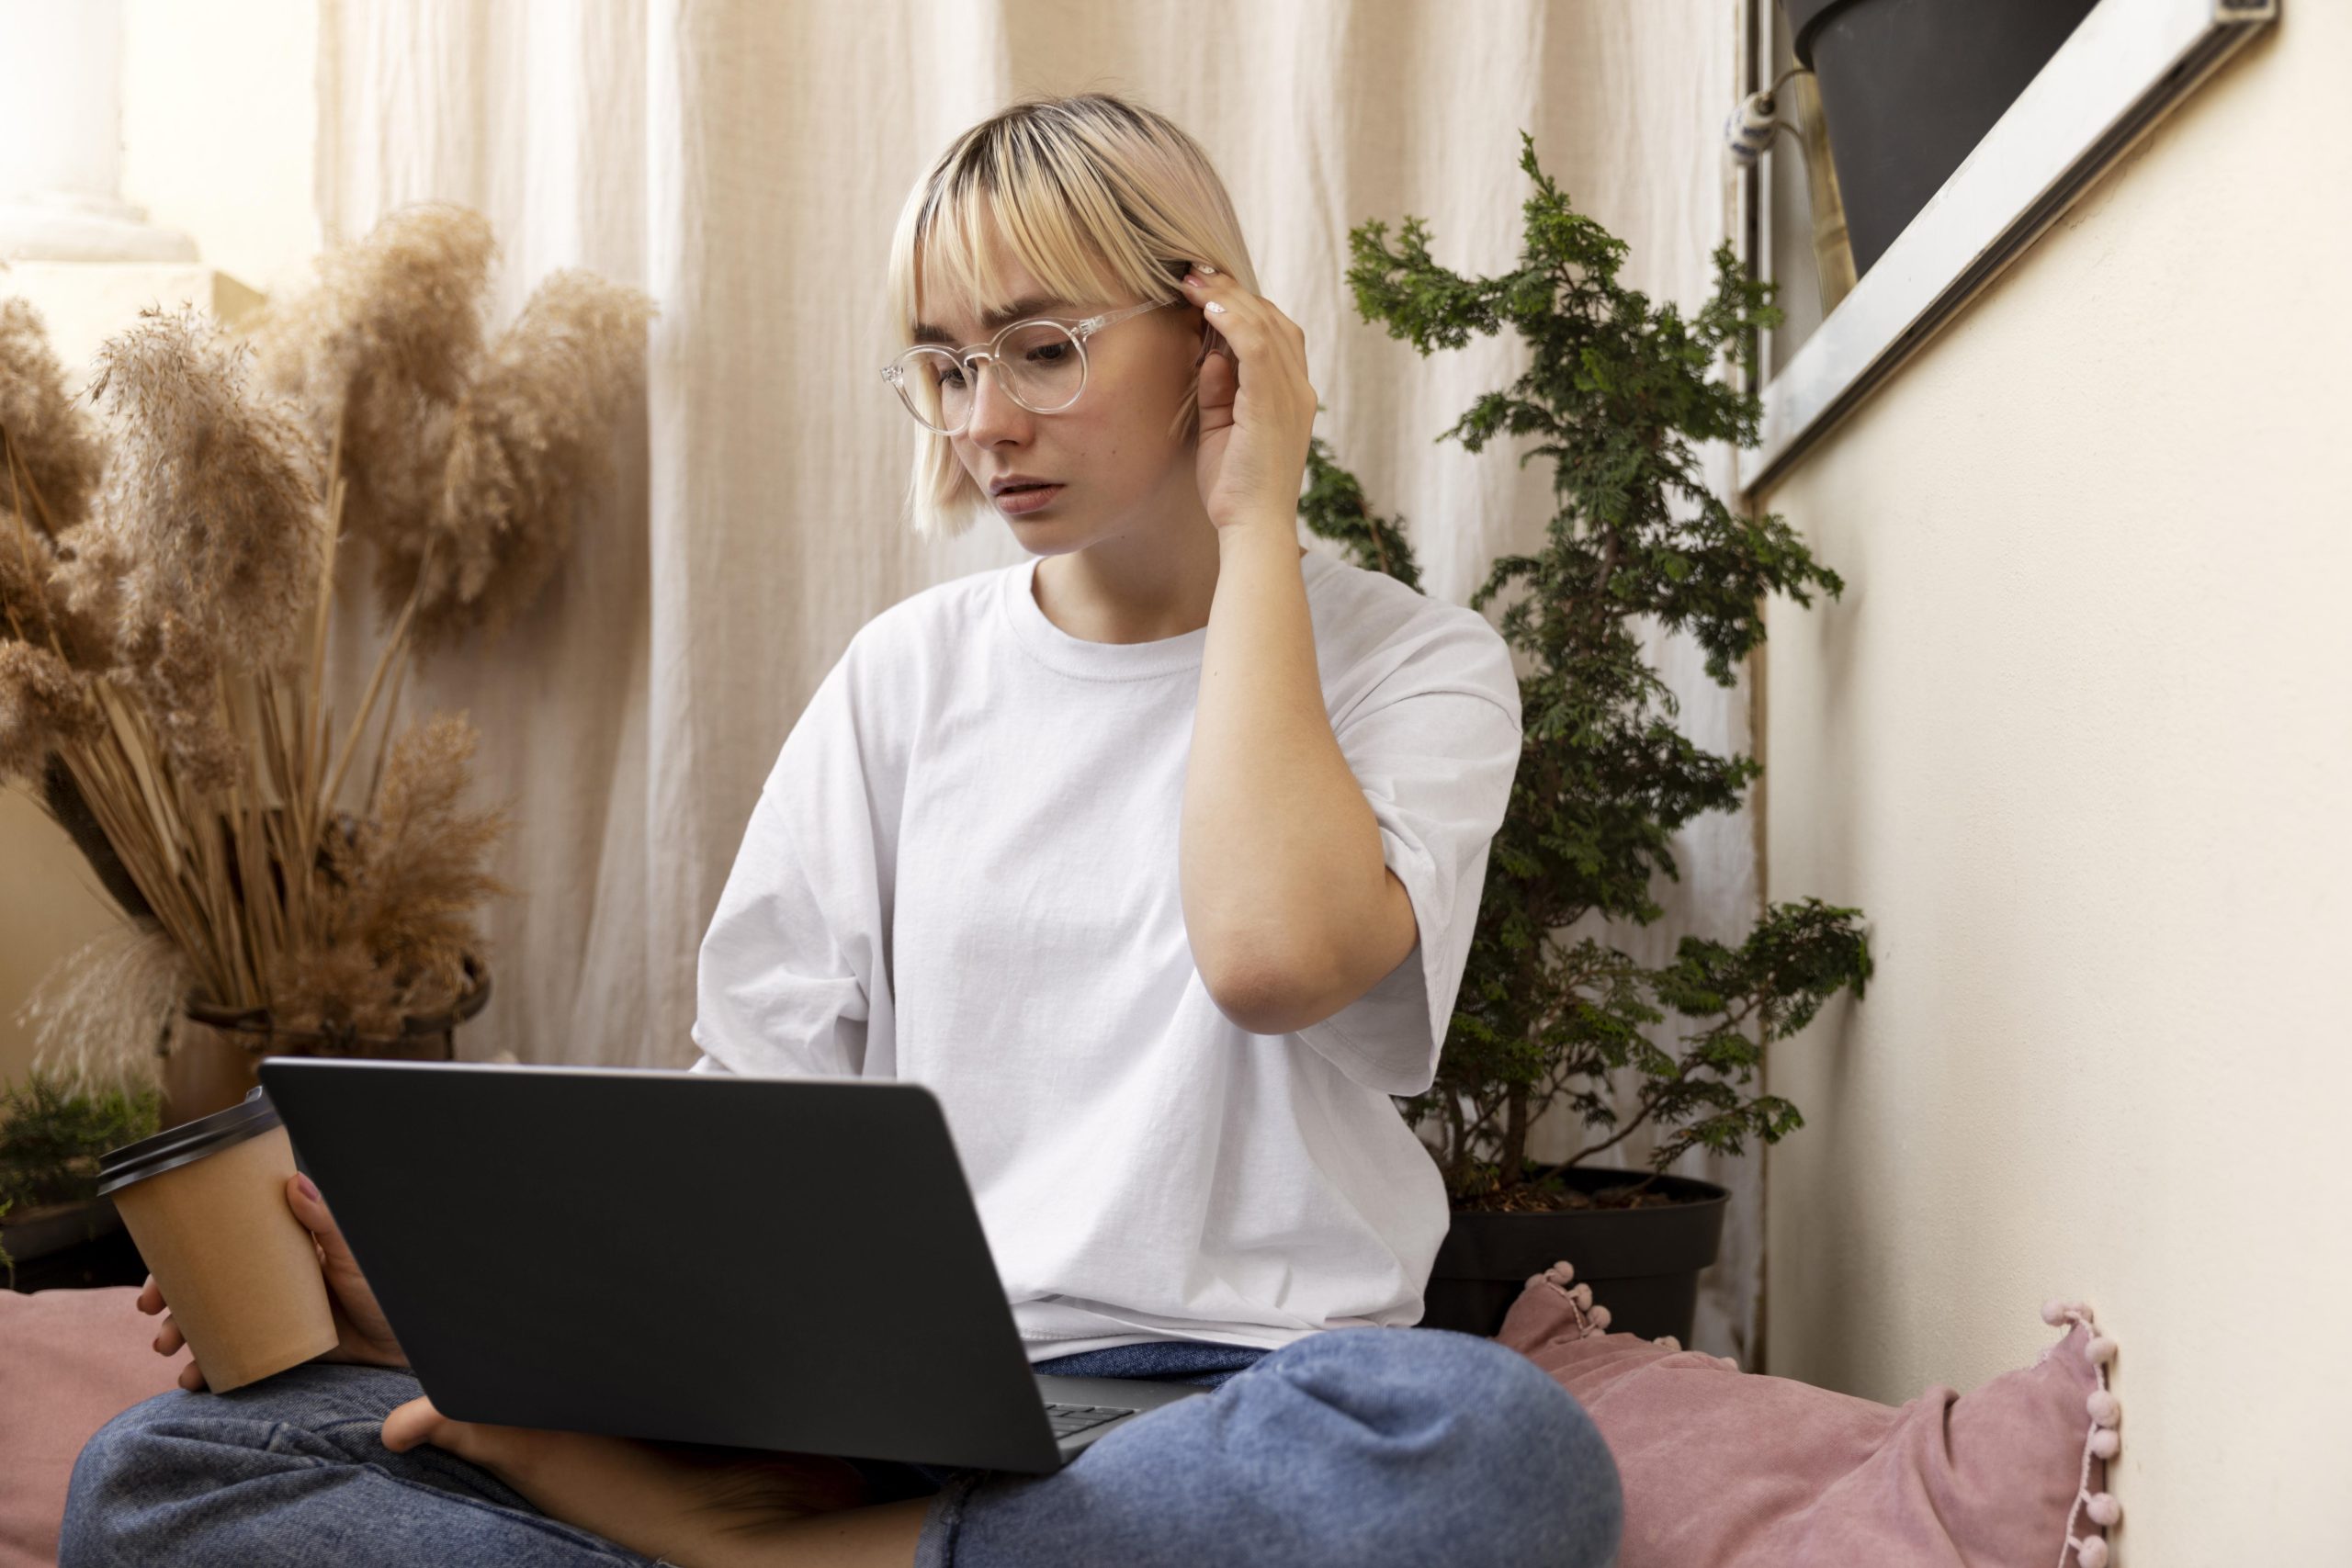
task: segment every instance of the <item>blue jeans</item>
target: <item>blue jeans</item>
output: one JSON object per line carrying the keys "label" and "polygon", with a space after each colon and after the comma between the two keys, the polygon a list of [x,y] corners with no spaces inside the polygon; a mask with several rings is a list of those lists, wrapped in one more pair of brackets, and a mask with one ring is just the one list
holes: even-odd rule
{"label": "blue jeans", "polygon": [[[1050,1477],[862,1461],[877,1498],[930,1495],[915,1568],[1185,1568],[1498,1564],[1602,1568],[1613,1561],[1623,1517],[1616,1467],[1584,1409],[1531,1360],[1492,1340],[1441,1329],[1343,1328],[1313,1334],[1272,1352],[1182,1341],[1125,1347],[1036,1362],[1037,1371],[1182,1380],[1216,1389],[1118,1427]],[[174,1389],[121,1412],[88,1441],[72,1472],[59,1568],[171,1563],[198,1568],[494,1562],[512,1568],[655,1567],[656,1561],[541,1513],[489,1472],[429,1444],[395,1455],[379,1442],[384,1416],[422,1390],[407,1371],[311,1362],[222,1395]]]}

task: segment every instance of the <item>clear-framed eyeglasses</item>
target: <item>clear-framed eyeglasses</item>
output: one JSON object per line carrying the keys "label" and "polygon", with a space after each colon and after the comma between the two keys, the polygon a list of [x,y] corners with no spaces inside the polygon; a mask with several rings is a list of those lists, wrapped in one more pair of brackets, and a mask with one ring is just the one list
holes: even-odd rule
{"label": "clear-framed eyeglasses", "polygon": [[917,423],[937,434],[955,435],[967,425],[981,363],[997,370],[1000,387],[1023,407],[1042,415],[1065,412],[1078,401],[1088,381],[1086,341],[1109,326],[1178,301],[1157,300],[1071,321],[1039,317],[1006,325],[989,344],[953,350],[941,346],[918,346],[908,350],[881,370]]}

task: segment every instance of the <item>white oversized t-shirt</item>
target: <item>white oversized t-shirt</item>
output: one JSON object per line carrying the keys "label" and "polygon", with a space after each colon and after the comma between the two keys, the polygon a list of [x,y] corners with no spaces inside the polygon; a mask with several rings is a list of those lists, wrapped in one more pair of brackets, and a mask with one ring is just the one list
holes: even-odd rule
{"label": "white oversized t-shirt", "polygon": [[1336,1015],[1293,1034],[1253,1035],[1220,1012],[1195,967],[1182,913],[1177,845],[1205,628],[1137,645],[1087,642],[1055,626],[1034,598],[1035,558],[920,591],[864,626],[808,701],[769,774],[699,953],[695,1071],[897,1077],[924,1083],[940,1101],[1030,1359],[1148,1340],[1184,1338],[1272,1348],[1327,1327],[1413,1325],[1450,1211],[1436,1165],[1390,1100],[1430,1086],[1464,970],[1493,835],[1502,821],[1521,745],[1520,697],[1506,642],[1481,615],[1317,552],[1301,558],[1321,684],[1336,739],[1377,818],[1385,860],[1409,894],[1420,939],[1398,967]]}

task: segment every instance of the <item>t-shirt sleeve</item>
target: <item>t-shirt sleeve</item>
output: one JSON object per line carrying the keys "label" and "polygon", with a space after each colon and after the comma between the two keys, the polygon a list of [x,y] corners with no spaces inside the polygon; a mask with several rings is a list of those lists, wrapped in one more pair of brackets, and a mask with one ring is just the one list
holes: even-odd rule
{"label": "t-shirt sleeve", "polygon": [[793,727],[763,787],[698,953],[693,1039],[703,1054],[691,1070],[771,1076],[896,1076],[888,936],[895,865],[895,792],[886,753],[859,711],[854,644],[820,683]]}
{"label": "t-shirt sleeve", "polygon": [[1397,1097],[1420,1094],[1432,1084],[1472,940],[1493,837],[1504,819],[1521,750],[1521,705],[1506,642],[1479,616],[1476,628],[1464,623],[1392,675],[1383,687],[1334,732],[1378,822],[1385,860],[1408,892],[1419,934],[1401,964],[1359,998],[1296,1035],[1365,1088]]}

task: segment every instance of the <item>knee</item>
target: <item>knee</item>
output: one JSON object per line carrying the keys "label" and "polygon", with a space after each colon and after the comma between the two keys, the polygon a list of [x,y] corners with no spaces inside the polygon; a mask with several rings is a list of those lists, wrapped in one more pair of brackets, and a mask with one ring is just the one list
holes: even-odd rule
{"label": "knee", "polygon": [[1526,1357],[1494,1340],[1450,1331],[1417,1328],[1342,1330],[1312,1337],[1324,1363],[1321,1391],[1385,1433],[1394,1457],[1411,1464],[1410,1490],[1428,1497],[1433,1490],[1478,1500],[1476,1507],[1445,1508],[1451,1549],[1467,1545],[1461,1530],[1493,1532],[1491,1551],[1461,1552],[1454,1560],[1534,1562],[1571,1568],[1598,1568],[1614,1560],[1623,1523],[1623,1503],[1617,1467],[1595,1423],[1578,1402]]}
{"label": "knee", "polygon": [[138,1561],[110,1528],[137,1506],[130,1499],[149,1464],[153,1448],[150,1426],[192,1397],[182,1390],[170,1390],[132,1405],[109,1419],[83,1445],[71,1472],[59,1546],[58,1568],[97,1568]]}
{"label": "knee", "polygon": [[1528,1358],[1492,1340],[1459,1336],[1478,1348],[1474,1359],[1488,1370],[1488,1380],[1480,1384],[1480,1407],[1473,1425],[1473,1445],[1487,1456],[1491,1470],[1514,1495],[1514,1506],[1539,1527],[1532,1534],[1558,1550],[1544,1560],[1580,1568],[1598,1568],[1615,1561],[1623,1525],[1623,1507],[1620,1475],[1605,1439],[1583,1405]]}
{"label": "knee", "polygon": [[141,1451],[151,1443],[151,1430],[156,1423],[183,1413],[190,1402],[206,1397],[174,1388],[130,1405],[106,1422],[84,1445],[73,1469],[73,1485],[76,1490],[101,1489],[118,1484],[139,1469]]}
{"label": "knee", "polygon": [[[215,1529],[236,1513],[223,1496],[234,1485],[324,1463],[365,1462],[383,1416],[418,1386],[411,1373],[382,1369],[311,1362],[223,1394],[172,1389],[132,1405],[107,1421],[84,1446],[72,1470],[60,1540],[60,1568],[159,1562],[187,1554],[187,1536],[200,1529]],[[214,1554],[221,1562],[237,1560],[224,1549]]]}

